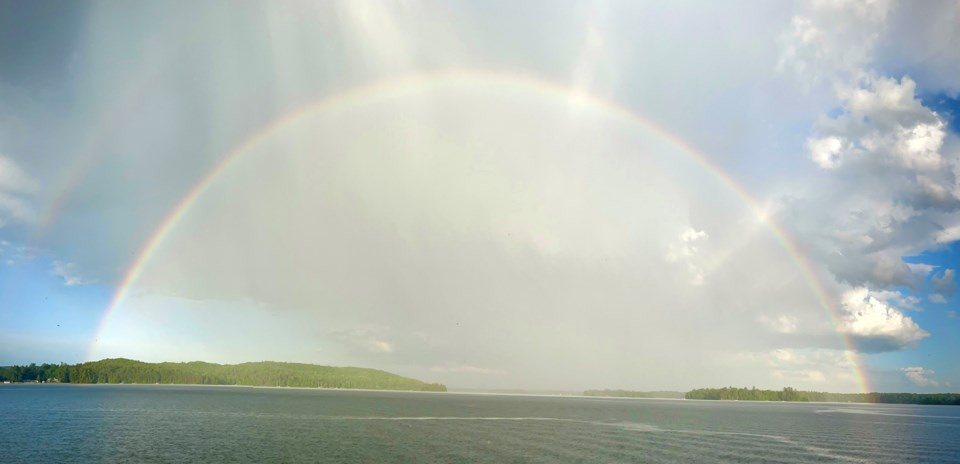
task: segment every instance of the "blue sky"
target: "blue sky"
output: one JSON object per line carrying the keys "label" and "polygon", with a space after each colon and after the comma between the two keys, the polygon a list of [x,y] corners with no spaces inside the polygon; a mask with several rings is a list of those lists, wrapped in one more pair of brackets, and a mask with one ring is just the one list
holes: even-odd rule
{"label": "blue sky", "polygon": [[[955,276],[960,260],[960,60],[956,2],[793,2],[789,7],[748,1],[735,11],[710,2],[649,3],[604,1],[563,4],[494,2],[210,2],[198,4],[0,1],[0,364],[79,361],[118,356],[149,360],[239,362],[265,359],[376,367],[461,387],[682,389],[729,384],[856,392],[861,370],[874,390],[956,391],[960,372],[951,358],[960,350],[960,303]],[[199,182],[209,180],[148,254],[145,246]],[[239,147],[245,147],[215,177],[210,174]],[[334,104],[308,105],[334,95]]]}

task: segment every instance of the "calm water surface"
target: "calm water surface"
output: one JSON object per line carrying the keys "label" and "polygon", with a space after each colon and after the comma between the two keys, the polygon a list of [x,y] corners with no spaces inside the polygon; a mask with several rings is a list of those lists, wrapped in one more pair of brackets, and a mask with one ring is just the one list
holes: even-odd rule
{"label": "calm water surface", "polygon": [[245,388],[240,387],[0,385],[0,462],[403,462],[663,462],[727,462],[756,463],[853,462],[857,463],[960,462],[960,407],[730,402],[580,398]]}

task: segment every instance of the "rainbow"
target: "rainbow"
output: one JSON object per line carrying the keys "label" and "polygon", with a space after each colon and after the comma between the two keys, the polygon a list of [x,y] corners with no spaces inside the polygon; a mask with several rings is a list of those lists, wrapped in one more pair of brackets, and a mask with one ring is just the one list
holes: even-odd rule
{"label": "rainbow", "polygon": [[146,66],[134,74],[133,78],[127,78],[102,111],[99,119],[91,131],[86,132],[85,136],[76,146],[80,148],[73,154],[71,166],[63,170],[64,176],[55,184],[60,186],[50,191],[57,192],[47,203],[39,218],[34,234],[34,240],[40,240],[50,231],[55,221],[59,219],[67,202],[93,169],[106,159],[113,156],[107,148],[109,140],[119,130],[123,129],[127,120],[134,120],[149,92],[150,87],[165,76],[183,49],[193,42],[198,42],[203,39],[199,30],[183,38],[183,44],[172,48],[161,48],[159,54],[152,54],[150,59],[145,62]]}
{"label": "rainbow", "polygon": [[[498,84],[544,94],[576,103],[589,105],[630,124],[641,126],[656,133],[702,166],[733,192],[764,221],[798,267],[821,305],[835,326],[839,326],[838,311],[816,271],[784,228],[765,213],[762,204],[734,179],[704,154],[675,134],[656,122],[619,104],[576,89],[528,75],[474,70],[458,70],[419,74],[373,82],[319,98],[296,109],[265,125],[244,139],[231,150],[193,186],[167,214],[145,243],[124,275],[103,315],[88,354],[88,360],[94,353],[97,341],[127,297],[148,263],[166,239],[201,196],[237,161],[257,145],[282,128],[314,112],[340,109],[379,97],[411,91],[445,83],[457,83]],[[848,337],[840,333],[848,360],[853,367],[853,372],[862,392],[871,392],[868,379],[863,372],[859,358]]]}
{"label": "rainbow", "polygon": [[65,176],[58,182],[60,186],[41,214],[35,233],[35,240],[42,239],[59,217],[71,195],[79,187],[95,166],[111,155],[106,146],[112,135],[124,128],[125,122],[135,117],[150,84],[162,76],[161,71],[171,59],[171,53],[161,59],[154,60],[153,66],[142,76],[137,79],[128,81],[104,110],[100,119],[94,130],[88,132],[78,145],[79,149],[72,158],[73,162],[64,172]]}

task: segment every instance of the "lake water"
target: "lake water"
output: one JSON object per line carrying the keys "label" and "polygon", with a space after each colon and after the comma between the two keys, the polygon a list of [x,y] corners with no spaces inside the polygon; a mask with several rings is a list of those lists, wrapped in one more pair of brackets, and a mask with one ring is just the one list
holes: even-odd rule
{"label": "lake water", "polygon": [[236,387],[140,386],[0,385],[0,462],[392,462],[651,462],[655,463],[692,462],[855,462],[859,463],[960,462],[960,407],[924,406],[726,402],[584,398],[250,388]]}

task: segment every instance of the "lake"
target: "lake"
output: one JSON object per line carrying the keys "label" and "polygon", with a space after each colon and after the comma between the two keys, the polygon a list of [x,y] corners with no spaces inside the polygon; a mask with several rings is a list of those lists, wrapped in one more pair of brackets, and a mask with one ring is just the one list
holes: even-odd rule
{"label": "lake", "polygon": [[960,407],[887,405],[778,403],[656,400],[264,388],[123,385],[0,385],[0,462],[373,462],[547,462],[719,462],[762,463],[847,462],[865,463],[960,462]]}

